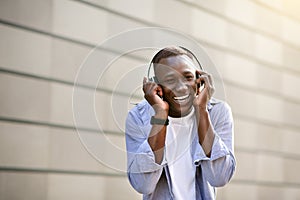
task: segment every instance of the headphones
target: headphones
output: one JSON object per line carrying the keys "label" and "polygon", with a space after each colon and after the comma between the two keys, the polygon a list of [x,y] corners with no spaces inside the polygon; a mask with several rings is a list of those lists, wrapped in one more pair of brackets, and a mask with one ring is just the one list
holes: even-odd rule
{"label": "headphones", "polygon": [[[153,64],[154,60],[159,53],[165,49],[162,49],[158,51],[153,57],[149,65],[147,75],[149,81],[154,81],[152,82],[158,83],[158,81],[154,73],[154,69],[151,69],[154,67],[152,67],[154,63]],[[199,61],[193,52],[186,48],[181,46],[177,46],[181,49],[187,52],[187,54],[191,54],[192,56],[196,61],[200,69],[203,71],[203,68]],[[196,78],[198,78],[197,76]],[[201,84],[202,86],[202,83]]]}

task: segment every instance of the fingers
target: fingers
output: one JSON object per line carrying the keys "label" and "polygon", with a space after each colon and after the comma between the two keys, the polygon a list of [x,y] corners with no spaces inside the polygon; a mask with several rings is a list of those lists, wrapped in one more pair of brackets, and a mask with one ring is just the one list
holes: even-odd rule
{"label": "fingers", "polygon": [[[204,82],[204,89],[207,89],[208,94],[209,98],[212,96],[215,90],[214,86],[213,81],[212,75],[204,71],[198,71],[197,69],[196,73],[200,75],[200,77],[196,79],[196,84],[200,84]],[[199,93],[199,87],[197,93]]]}
{"label": "fingers", "polygon": [[204,83],[206,86],[211,85],[212,85],[210,80],[212,80],[212,79],[208,77],[212,75],[206,73],[206,72],[201,71],[197,71],[198,76],[199,75],[197,79],[196,78],[196,83],[199,84]]}
{"label": "fingers", "polygon": [[144,77],[143,80],[143,90],[145,94],[150,93],[148,92],[152,90],[152,89],[156,84],[150,81],[149,82],[147,77]]}
{"label": "fingers", "polygon": [[157,83],[150,81],[149,82],[147,77],[144,77],[143,82],[143,90],[145,95],[154,95],[158,94],[161,98],[163,94],[163,92],[161,86],[160,87]]}
{"label": "fingers", "polygon": [[143,85],[144,85],[148,82],[148,78],[145,76],[143,79]]}
{"label": "fingers", "polygon": [[168,110],[168,106],[166,102],[164,102],[162,98],[163,96],[163,90],[161,86],[154,82],[150,81],[145,77],[144,76],[143,83],[143,87],[144,97],[148,102],[156,111],[163,110]]}

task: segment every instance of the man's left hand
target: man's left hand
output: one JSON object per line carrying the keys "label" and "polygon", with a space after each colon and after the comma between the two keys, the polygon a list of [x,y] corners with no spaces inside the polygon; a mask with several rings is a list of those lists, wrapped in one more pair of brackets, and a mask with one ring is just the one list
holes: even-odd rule
{"label": "man's left hand", "polygon": [[195,84],[200,85],[202,82],[204,85],[200,87],[197,87],[196,96],[194,100],[193,104],[195,108],[199,108],[201,109],[206,108],[208,102],[212,96],[215,90],[214,86],[213,81],[212,75],[207,73],[203,71],[198,71],[197,69],[196,73],[200,76],[195,80]]}

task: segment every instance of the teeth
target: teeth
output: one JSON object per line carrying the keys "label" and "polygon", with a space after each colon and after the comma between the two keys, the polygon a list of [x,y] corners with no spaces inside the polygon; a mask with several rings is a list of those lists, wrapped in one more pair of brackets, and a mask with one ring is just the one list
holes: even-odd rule
{"label": "teeth", "polygon": [[189,97],[189,95],[184,95],[186,96],[174,97],[175,100],[183,100]]}

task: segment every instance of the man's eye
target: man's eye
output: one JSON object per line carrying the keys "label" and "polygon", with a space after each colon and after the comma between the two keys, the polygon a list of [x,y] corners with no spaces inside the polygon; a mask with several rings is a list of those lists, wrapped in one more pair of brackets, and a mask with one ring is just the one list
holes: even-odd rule
{"label": "man's eye", "polygon": [[166,82],[164,83],[168,84],[172,84],[176,81],[173,79],[168,79],[164,81]]}
{"label": "man's eye", "polygon": [[185,77],[187,81],[190,81],[194,79],[194,77],[192,76],[187,76]]}

